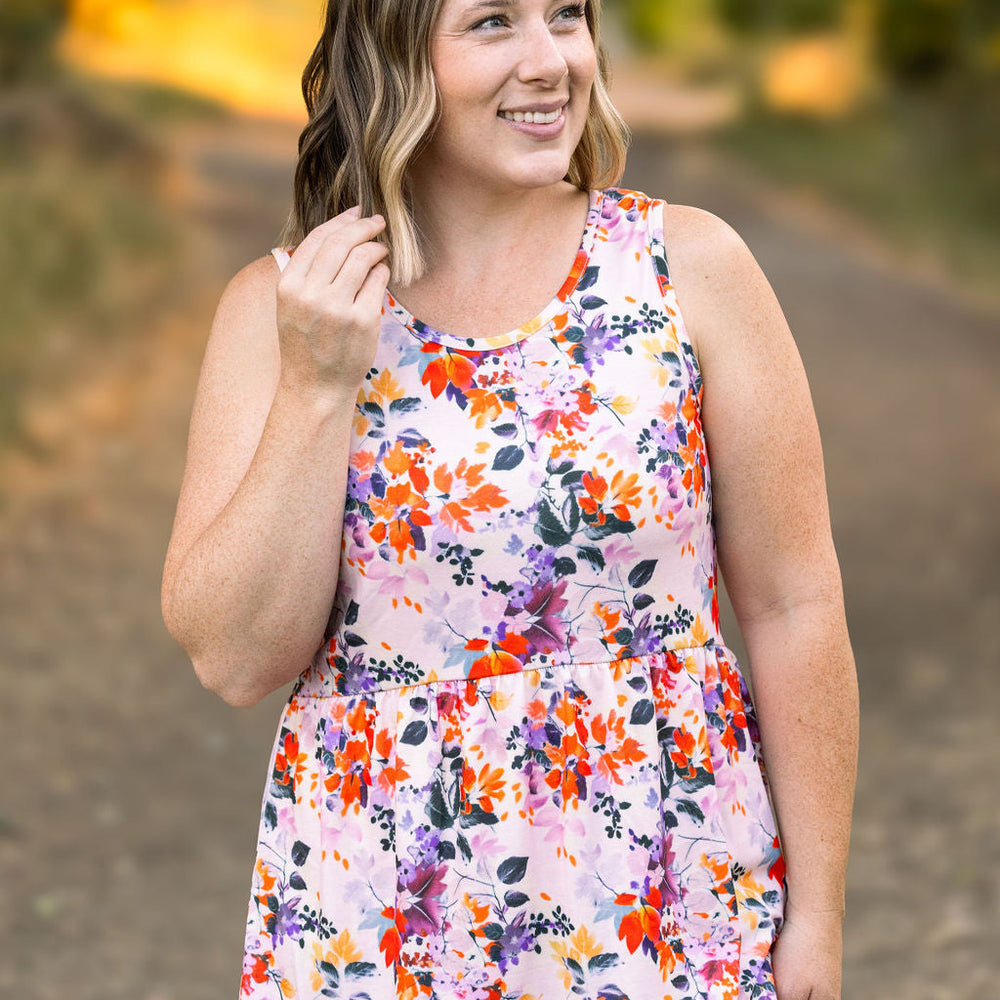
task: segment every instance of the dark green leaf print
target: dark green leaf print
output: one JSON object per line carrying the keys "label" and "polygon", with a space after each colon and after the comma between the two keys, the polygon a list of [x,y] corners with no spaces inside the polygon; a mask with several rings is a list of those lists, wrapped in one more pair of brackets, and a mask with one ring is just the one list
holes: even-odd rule
{"label": "dark green leaf print", "polygon": [[578,292],[587,290],[595,285],[598,279],[600,272],[600,268],[596,266],[591,266],[586,268],[581,276],[576,289]]}
{"label": "dark green leaf print", "polygon": [[427,736],[428,730],[427,724],[423,721],[419,720],[414,720],[407,725],[400,739],[402,743],[415,746],[423,743]]}
{"label": "dark green leaf print", "polygon": [[594,546],[584,546],[577,549],[577,555],[588,562],[592,568],[599,571],[604,569],[605,565],[604,556],[600,549]]}
{"label": "dark green leaf print", "polygon": [[441,830],[450,828],[453,824],[455,813],[449,806],[440,783],[436,781],[432,786],[430,796],[426,806],[426,811],[431,824],[436,828]]}
{"label": "dark green leaf print", "polygon": [[641,562],[635,566],[629,574],[628,581],[630,587],[637,589],[645,585],[651,579],[656,567],[658,560],[654,559],[649,559]]}
{"label": "dark green leaf print", "polygon": [[578,984],[583,984],[584,980],[584,974],[583,969],[579,962],[571,957],[564,957],[563,962],[567,969],[571,972],[574,982]]}
{"label": "dark green leaf print", "polygon": [[563,519],[566,524],[571,535],[576,532],[580,524],[581,516],[580,508],[575,495],[570,494],[563,503],[562,510]]}
{"label": "dark green leaf print", "polygon": [[631,715],[630,721],[632,725],[645,725],[652,721],[654,717],[654,703],[649,699],[642,699],[634,704]]}
{"label": "dark green leaf print", "polygon": [[562,577],[575,574],[577,570],[577,566],[573,559],[565,557],[554,560],[553,567],[553,571],[557,577]]}
{"label": "dark green leaf print", "polygon": [[380,406],[374,402],[368,401],[363,404],[361,408],[363,412],[375,427],[380,428],[384,427],[385,423],[385,416],[384,412]]}
{"label": "dark green leaf print", "polygon": [[524,877],[527,869],[528,857],[524,856],[513,856],[506,859],[499,864],[497,871],[498,878],[505,884],[510,885],[521,881]]}
{"label": "dark green leaf print", "polygon": [[422,399],[415,397],[405,397],[391,401],[389,409],[391,415],[406,414],[416,412],[424,405]]}
{"label": "dark green leaf print", "polygon": [[524,458],[524,453],[523,449],[515,445],[509,445],[498,450],[495,455],[492,467],[494,471],[510,471],[520,465]]}
{"label": "dark green leaf print", "polygon": [[370,977],[376,974],[377,970],[376,964],[371,962],[357,961],[348,963],[345,967],[345,975],[355,978],[363,978]]}
{"label": "dark green leaf print", "polygon": [[535,523],[535,531],[544,543],[554,547],[558,547],[566,544],[570,541],[572,536],[566,530],[561,521],[552,508],[545,500],[539,504],[537,519]]}
{"label": "dark green leaf print", "polygon": [[611,952],[604,952],[590,958],[588,962],[588,971],[593,972],[601,971],[618,965],[620,960],[618,954]]}
{"label": "dark green leaf print", "polygon": [[677,811],[687,814],[700,823],[704,821],[704,815],[702,810],[694,800],[688,799],[683,799],[678,801],[677,806]]}

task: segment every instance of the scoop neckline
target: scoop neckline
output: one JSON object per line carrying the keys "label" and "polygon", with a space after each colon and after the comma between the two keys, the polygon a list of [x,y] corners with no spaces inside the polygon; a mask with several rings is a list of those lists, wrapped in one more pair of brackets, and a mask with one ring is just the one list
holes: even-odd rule
{"label": "scoop neckline", "polygon": [[510,346],[524,340],[548,326],[564,307],[567,300],[576,289],[589,264],[597,234],[604,192],[596,189],[590,191],[588,213],[580,244],[571,270],[554,296],[541,312],[520,326],[508,332],[489,337],[463,337],[438,330],[415,317],[386,289],[383,311],[392,316],[417,339],[425,343],[436,344],[461,351],[477,353]]}

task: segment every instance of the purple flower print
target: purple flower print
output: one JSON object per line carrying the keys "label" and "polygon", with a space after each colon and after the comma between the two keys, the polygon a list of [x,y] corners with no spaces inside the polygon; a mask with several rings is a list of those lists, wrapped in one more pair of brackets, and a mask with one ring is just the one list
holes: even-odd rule
{"label": "purple flower print", "polygon": [[300,937],[302,933],[302,929],[298,919],[296,908],[301,901],[300,896],[285,900],[281,903],[274,917],[274,934],[276,941],[280,943],[285,938],[294,939]]}
{"label": "purple flower print", "polygon": [[506,974],[509,966],[518,964],[520,953],[535,949],[535,938],[529,929],[523,925],[527,915],[521,910],[505,928],[496,945],[491,947],[491,951],[496,950],[500,952],[497,958],[498,967],[501,974]]}
{"label": "purple flower print", "polygon": [[400,891],[409,895],[409,905],[404,906],[403,911],[409,931],[420,936],[428,936],[439,930],[441,923],[441,910],[440,899],[445,889],[445,867],[426,864],[418,867],[412,877],[400,885]]}
{"label": "purple flower print", "polygon": [[528,600],[524,602],[523,610],[528,612],[530,625],[523,635],[535,651],[543,653],[555,652],[566,644],[566,625],[559,615],[566,607],[568,602],[563,596],[566,586],[566,581],[562,580],[554,584],[550,579],[536,588]]}

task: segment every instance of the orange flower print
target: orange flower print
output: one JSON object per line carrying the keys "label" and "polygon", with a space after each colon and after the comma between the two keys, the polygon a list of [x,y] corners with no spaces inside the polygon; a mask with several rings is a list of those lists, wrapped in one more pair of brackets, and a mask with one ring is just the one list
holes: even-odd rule
{"label": "orange flower print", "polygon": [[386,968],[388,968],[398,959],[401,948],[402,938],[406,931],[406,921],[402,910],[392,906],[386,906],[380,913],[385,928],[379,942],[379,951],[383,953]]}
{"label": "orange flower print", "polygon": [[491,767],[488,763],[481,766],[478,776],[475,770],[467,765],[463,767],[462,787],[465,799],[464,804],[464,812],[471,812],[474,805],[478,805],[484,812],[494,813],[494,800],[503,800],[505,782],[503,777],[504,771],[502,767]]}
{"label": "orange flower print", "polygon": [[582,483],[587,495],[579,498],[580,507],[588,516],[597,518],[597,524],[602,525],[606,522],[606,508],[610,510],[619,521],[627,522],[631,519],[630,507],[638,508],[641,502],[641,490],[638,473],[625,474],[621,471],[616,472],[610,486],[595,468],[592,472],[584,473]]}
{"label": "orange flower print", "polygon": [[701,771],[712,772],[711,759],[708,746],[706,729],[703,725],[696,734],[683,727],[675,728],[672,735],[674,749],[668,754],[680,778],[694,782]]}
{"label": "orange flower print", "polygon": [[[442,356],[430,362],[425,369],[421,380],[423,385],[428,386],[434,399],[445,393],[451,398],[458,400],[464,405],[466,399],[464,391],[473,387],[477,367],[475,363],[467,357],[446,349]],[[440,349],[434,344],[435,350]]]}
{"label": "orange flower print", "polygon": [[253,983],[263,984],[269,981],[269,971],[273,961],[273,954],[249,955],[244,962],[244,969],[241,982],[240,994],[244,996],[249,995],[253,992]]}
{"label": "orange flower print", "polygon": [[578,715],[577,707],[565,696],[556,707],[555,716],[566,727],[557,746],[549,742],[543,747],[550,765],[545,776],[545,783],[558,792],[563,811],[571,804],[575,809],[579,800],[586,797],[586,783],[592,772],[587,744],[588,735],[584,720]]}
{"label": "orange flower print", "polygon": [[659,937],[662,906],[660,890],[656,887],[652,887],[646,896],[641,898],[631,893],[619,894],[615,900],[617,906],[627,907],[627,912],[621,916],[618,933],[619,939],[624,940],[629,952],[634,952],[647,940],[654,949]]}
{"label": "orange flower print", "polygon": [[299,740],[296,734],[291,732],[286,732],[281,749],[275,756],[273,781],[284,786],[289,786],[294,794],[295,783],[304,774],[308,757],[305,753],[300,752]]}
{"label": "orange flower print", "polygon": [[[504,649],[497,646],[492,646],[488,653],[474,661],[470,668],[468,676],[472,679],[487,677],[495,675],[519,672],[524,667],[521,659]],[[476,649],[479,643],[486,640],[476,640],[474,644],[467,644],[466,648]]]}

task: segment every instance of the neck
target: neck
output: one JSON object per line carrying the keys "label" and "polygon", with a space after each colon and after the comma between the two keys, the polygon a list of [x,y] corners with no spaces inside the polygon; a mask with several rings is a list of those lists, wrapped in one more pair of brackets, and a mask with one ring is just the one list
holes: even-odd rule
{"label": "neck", "polygon": [[414,217],[422,237],[427,269],[423,280],[432,282],[437,274],[481,272],[506,253],[523,252],[525,242],[548,230],[571,200],[579,197],[579,191],[567,182],[561,181],[547,187],[505,190],[463,187],[457,196],[455,190],[414,177],[412,183]]}

